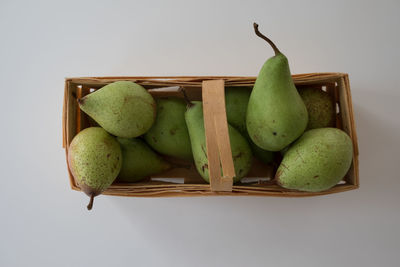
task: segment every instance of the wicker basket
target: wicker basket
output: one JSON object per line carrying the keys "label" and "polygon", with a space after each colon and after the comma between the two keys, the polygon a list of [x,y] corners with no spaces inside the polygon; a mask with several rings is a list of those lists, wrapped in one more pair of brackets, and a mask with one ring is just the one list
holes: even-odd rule
{"label": "wicker basket", "polygon": [[[358,155],[358,148],[348,75],[340,73],[316,73],[295,75],[293,79],[297,87],[312,87],[321,88],[329,93],[337,106],[336,127],[345,131],[351,138],[353,142],[353,161],[350,169],[341,182],[329,190],[315,193],[297,191],[285,189],[267,181],[274,176],[274,166],[262,164],[255,159],[251,170],[241,183],[232,185],[232,158],[226,151],[230,152],[230,146],[227,137],[226,117],[221,119],[221,123],[211,123],[214,108],[225,112],[225,107],[222,86],[229,87],[239,86],[244,87],[252,87],[255,81],[255,77],[209,76],[161,77],[106,77],[66,78],[65,83],[65,88],[63,110],[63,146],[68,156],[68,146],[75,135],[84,128],[94,125],[93,121],[80,110],[77,104],[77,99],[109,83],[122,80],[132,81],[142,85],[155,97],[166,96],[182,96],[177,91],[153,90],[155,88],[177,86],[183,86],[191,100],[199,100],[203,98],[207,141],[207,145],[216,144],[214,149],[208,149],[209,163],[221,161],[225,176],[211,175],[211,184],[206,184],[197,172],[193,164],[181,163],[181,166],[152,177],[142,182],[134,183],[114,183],[102,194],[122,196],[151,197],[194,196],[230,195],[276,196],[296,197],[322,195],[341,192],[355,189],[359,187]],[[75,190],[80,189],[69,170],[70,187]],[[220,173],[219,166],[214,165],[214,169],[218,169],[217,173]],[[217,130],[212,128],[216,125],[220,125]]]}

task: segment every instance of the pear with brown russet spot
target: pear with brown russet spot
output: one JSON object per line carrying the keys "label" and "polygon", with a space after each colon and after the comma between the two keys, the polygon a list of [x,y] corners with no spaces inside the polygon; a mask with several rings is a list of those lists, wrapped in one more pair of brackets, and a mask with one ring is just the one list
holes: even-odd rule
{"label": "pear with brown russet spot", "polygon": [[74,137],[68,149],[68,164],[71,172],[82,191],[90,197],[90,202],[87,208],[92,209],[94,197],[100,194],[110,186],[117,176],[121,169],[122,159],[121,148],[117,141],[101,127],[91,127],[83,130]]}
{"label": "pear with brown russet spot", "polygon": [[352,141],[348,135],[342,130],[335,128],[319,128],[306,131],[286,152],[275,176],[275,181],[284,188],[312,192],[318,192],[327,190],[336,185],[347,173],[352,163],[353,148]]}
{"label": "pear with brown russet spot", "polygon": [[153,124],[156,116],[156,105],[152,96],[141,85],[128,81],[119,81],[107,85],[96,91],[78,100],[80,109],[86,113],[108,132],[116,136],[130,138],[140,136],[149,130]]}

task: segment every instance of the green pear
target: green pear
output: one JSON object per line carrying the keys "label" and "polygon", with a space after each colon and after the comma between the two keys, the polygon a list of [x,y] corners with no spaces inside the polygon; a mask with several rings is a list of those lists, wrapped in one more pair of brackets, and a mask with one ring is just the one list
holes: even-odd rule
{"label": "green pear", "polygon": [[331,96],[326,92],[320,89],[316,88],[305,88],[298,91],[303,100],[306,106],[308,112],[309,118],[308,122],[307,129],[312,129],[330,127],[334,127],[335,121],[335,108],[333,100]]}
{"label": "green pear", "polygon": [[247,132],[246,125],[246,114],[249,100],[251,92],[252,91],[245,87],[227,87],[225,91],[225,99],[227,119],[228,123],[236,129],[242,134]]}
{"label": "green pear", "polygon": [[136,137],[143,134],[149,130],[155,120],[156,112],[156,105],[152,96],[141,86],[129,81],[119,81],[107,85],[96,91],[78,100],[80,108],[97,122],[103,128],[110,133],[116,136],[128,138]]}
{"label": "green pear", "polygon": [[[185,114],[186,123],[188,128],[195,164],[198,171],[205,181],[209,183],[209,174],[206,141],[204,123],[202,102],[196,101],[192,101]],[[232,155],[236,176],[233,181],[235,183],[241,180],[249,171],[252,163],[252,154],[251,149],[248,143],[238,130],[229,125],[228,126],[229,136],[230,140]]]}
{"label": "green pear", "polygon": [[227,119],[228,123],[240,132],[248,141],[251,147],[254,156],[260,160],[265,163],[271,163],[274,158],[274,153],[270,151],[265,150],[259,147],[252,141],[247,132],[246,125],[246,115],[248,103],[250,97],[251,91],[244,87],[227,87],[225,93],[225,98]]}
{"label": "green pear", "polygon": [[279,151],[294,141],[303,133],[306,128],[308,120],[307,110],[296,88],[292,79],[287,58],[278,49],[273,42],[258,31],[258,25],[254,24],[255,31],[257,35],[267,41],[275,51],[275,55],[265,62],[257,78],[249,100],[246,119],[247,128],[249,135],[256,145],[266,150],[273,151]]}
{"label": "green pear", "polygon": [[190,140],[185,120],[186,103],[182,99],[176,98],[165,98],[163,99],[156,99],[157,107],[157,115],[156,120],[152,127],[144,136],[146,141],[153,149],[162,154],[183,159],[193,159]]}
{"label": "green pear", "polygon": [[123,182],[127,182],[131,183],[136,182],[155,174],[160,173],[167,170],[171,168],[171,165],[154,152],[151,148],[147,146],[145,142],[139,139],[130,139],[122,138],[118,137],[117,140],[121,146],[122,154],[122,167],[117,179]]}
{"label": "green pear", "polygon": [[285,188],[313,192],[317,192],[326,190],[336,185],[345,175],[348,171],[352,162],[353,146],[350,137],[342,130],[335,128],[320,128],[307,131],[291,146],[285,154],[276,174],[275,179],[279,185]]}
{"label": "green pear", "polygon": [[91,127],[83,130],[74,137],[68,149],[68,164],[71,172],[82,191],[90,197],[90,202],[87,208],[90,210],[92,207],[94,197],[100,194],[110,186],[117,176],[121,168],[122,160],[121,150],[117,140],[100,127]]}

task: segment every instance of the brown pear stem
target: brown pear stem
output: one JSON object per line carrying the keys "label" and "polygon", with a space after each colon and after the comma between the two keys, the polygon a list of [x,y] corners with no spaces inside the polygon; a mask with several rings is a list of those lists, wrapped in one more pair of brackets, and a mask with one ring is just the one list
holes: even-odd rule
{"label": "brown pear stem", "polygon": [[90,201],[88,205],[87,204],[87,209],[90,210],[92,209],[95,195],[93,192],[90,196]]}
{"label": "brown pear stem", "polygon": [[189,108],[195,105],[189,100],[189,99],[184,88],[182,87],[180,87],[179,90],[183,95],[183,96],[188,108]]}
{"label": "brown pear stem", "polygon": [[253,23],[254,30],[256,35],[261,38],[268,42],[273,49],[275,53],[275,55],[280,54],[281,54],[281,53],[274,43],[267,37],[261,33],[258,29],[258,25],[259,26],[257,23]]}

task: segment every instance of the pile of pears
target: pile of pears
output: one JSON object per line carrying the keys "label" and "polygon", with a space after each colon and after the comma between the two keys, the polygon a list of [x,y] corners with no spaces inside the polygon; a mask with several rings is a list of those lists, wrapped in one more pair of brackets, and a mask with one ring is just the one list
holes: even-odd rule
{"label": "pile of pears", "polygon": [[[273,42],[258,30],[258,24],[253,24],[256,35],[268,42],[276,54],[264,63],[252,89],[245,87],[236,87],[226,88],[225,98],[228,129],[235,171],[234,183],[238,183],[251,169],[254,157],[266,164],[274,164],[278,166],[273,182],[287,189],[315,192],[327,190],[337,184],[345,175],[349,169],[352,161],[353,147],[350,137],[343,131],[334,127],[336,112],[329,94],[317,88],[296,88],[292,79],[287,58],[280,51]],[[127,183],[134,183],[173,168],[174,164],[167,159],[171,157],[193,162],[204,181],[210,182],[202,101],[190,101],[182,89],[184,99],[176,97],[154,98],[145,88],[138,84],[128,81],[118,81],[109,84],[77,100],[80,108],[100,126],[85,128],[75,136],[68,149],[68,163],[72,174],[82,190],[91,198],[87,209],[92,209],[94,198],[108,188],[115,180]]]}

